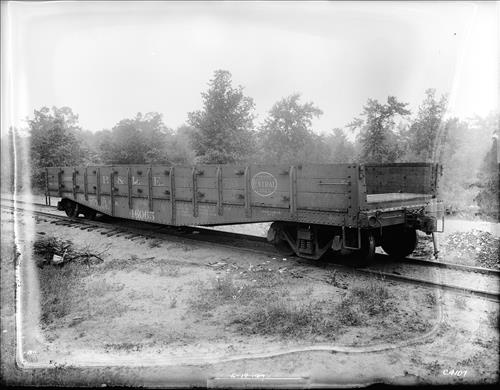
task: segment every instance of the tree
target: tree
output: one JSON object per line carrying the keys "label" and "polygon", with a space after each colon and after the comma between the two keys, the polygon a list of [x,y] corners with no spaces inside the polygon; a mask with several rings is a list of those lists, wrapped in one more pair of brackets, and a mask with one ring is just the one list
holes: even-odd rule
{"label": "tree", "polygon": [[351,162],[355,160],[355,149],[353,143],[348,140],[344,132],[340,128],[336,128],[326,137],[325,141],[328,147],[328,162],[333,163],[340,163]]}
{"label": "tree", "polygon": [[168,154],[172,163],[175,164],[191,165],[195,163],[196,158],[195,153],[191,145],[191,136],[194,130],[193,128],[187,125],[182,125],[177,128],[170,141],[167,147]]}
{"label": "tree", "polygon": [[1,139],[0,165],[1,171],[1,187],[2,191],[12,193],[16,190],[19,191],[25,188],[29,188],[29,175],[25,174],[31,170],[29,154],[29,138],[19,134],[23,133],[16,128],[10,127],[7,133]]}
{"label": "tree", "polygon": [[375,99],[369,99],[361,115],[365,119],[357,118],[347,126],[353,130],[359,130],[358,138],[361,145],[361,162],[376,163],[393,162],[403,155],[404,150],[398,141],[399,135],[395,128],[397,116],[405,117],[410,114],[410,110],[406,109],[407,103],[398,102],[395,96],[389,96],[386,104],[381,104]]}
{"label": "tree", "polygon": [[53,106],[51,110],[45,106],[40,109],[34,111],[34,118],[28,120],[29,130],[31,137],[31,146],[30,150],[32,179],[32,184],[37,188],[44,188],[44,172],[42,168],[46,167],[75,165],[80,164],[83,160],[83,152],[77,139],[75,133],[82,130],[78,124],[78,116],[72,112],[71,108],[67,107],[58,108]]}
{"label": "tree", "polygon": [[474,185],[478,188],[478,192],[474,199],[475,203],[479,206],[481,212],[488,215],[496,217],[497,220],[500,220],[500,189],[499,185],[500,175],[500,163],[499,159],[500,141],[499,139],[500,135],[499,127],[500,123],[500,115],[491,114],[484,119],[476,117],[476,121],[482,128],[493,132],[493,136],[491,146],[487,152],[478,170],[477,177],[477,181]]}
{"label": "tree", "polygon": [[89,165],[102,164],[102,160],[99,152],[100,132],[92,132],[89,130],[82,130],[80,131],[75,131],[74,134],[80,146],[82,153],[83,165]]}
{"label": "tree", "polygon": [[[486,212],[492,208],[488,206],[489,194],[482,199],[477,197],[482,190],[488,192],[488,179],[490,171],[486,162],[481,165],[483,160],[488,162],[490,157],[486,157],[491,146],[491,136],[498,127],[498,118],[493,115],[485,118],[477,117],[462,121],[456,118],[451,118],[445,121],[443,140],[439,142],[441,150],[439,162],[443,165],[443,175],[440,181],[440,186],[442,198],[446,206],[452,210],[469,214],[474,208],[474,202]],[[495,193],[490,194],[494,196],[499,196]]]}
{"label": "tree", "polygon": [[498,140],[498,134],[491,148],[483,160],[478,176],[478,181],[477,186],[479,187],[479,191],[474,200],[482,212],[489,215],[494,216],[498,218],[499,214],[499,168],[497,144]]}
{"label": "tree", "polygon": [[428,89],[425,91],[426,97],[419,108],[417,116],[410,127],[410,148],[416,160],[425,161],[438,161],[441,150],[440,146],[442,141],[441,137],[444,127],[445,122],[443,120],[446,111],[447,99],[444,95],[437,101],[435,95],[435,89]]}
{"label": "tree", "polygon": [[317,143],[321,140],[313,133],[311,128],[313,119],[321,115],[322,111],[311,102],[300,104],[300,94],[295,93],[278,101],[274,104],[260,129],[258,136],[260,141],[260,149],[263,155],[265,161],[279,163],[289,163],[299,161],[305,162],[313,156],[307,154],[306,151],[311,149],[311,144]]}
{"label": "tree", "polygon": [[194,129],[191,136],[192,142],[198,161],[206,163],[232,163],[245,160],[252,153],[254,144],[253,137],[254,103],[252,98],[243,95],[243,87],[232,87],[231,72],[223,70],[217,70],[209,83],[208,91],[202,93],[203,109],[188,114],[188,122]]}
{"label": "tree", "polygon": [[165,126],[162,119],[162,115],[154,112],[144,114],[138,113],[134,119],[124,119],[114,126],[111,131],[107,130],[102,131],[98,134],[101,139],[99,147],[101,153],[101,157],[104,162],[110,164],[134,164],[157,163],[167,164],[170,162],[167,150],[169,139],[172,135],[172,131]]}

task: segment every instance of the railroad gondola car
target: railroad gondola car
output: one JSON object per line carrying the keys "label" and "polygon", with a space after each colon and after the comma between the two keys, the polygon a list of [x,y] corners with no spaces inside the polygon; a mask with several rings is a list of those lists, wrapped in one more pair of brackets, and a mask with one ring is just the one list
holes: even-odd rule
{"label": "railroad gondola car", "polygon": [[440,175],[440,165],[431,163],[403,163],[399,164],[306,164],[289,166],[281,165],[210,165],[182,166],[150,165],[125,165],[74,167],[46,167],[46,195],[62,198],[57,207],[71,217],[82,215],[92,219],[97,212],[122,218],[176,226],[190,225],[207,226],[264,222],[272,222],[267,237],[281,252],[311,259],[320,259],[329,249],[338,250],[347,249],[358,252],[358,258],[368,261],[374,258],[376,246],[380,246],[391,256],[406,256],[414,250],[417,242],[416,229],[432,235],[437,231],[437,221],[443,217],[442,203],[438,199],[438,179]]}

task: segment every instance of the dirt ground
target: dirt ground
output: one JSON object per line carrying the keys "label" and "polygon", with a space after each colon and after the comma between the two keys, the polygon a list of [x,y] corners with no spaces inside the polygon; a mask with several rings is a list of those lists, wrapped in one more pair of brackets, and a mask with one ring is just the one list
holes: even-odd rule
{"label": "dirt ground", "polygon": [[[325,271],[322,267],[303,267],[293,258],[271,257],[169,237],[162,240],[146,239],[132,240],[40,222],[36,225],[31,217],[18,220],[17,229],[10,213],[2,211],[2,379],[9,384],[101,384],[130,385],[177,384],[206,385],[207,378],[227,378],[231,381],[271,381],[278,377],[307,377],[312,383],[357,385],[378,382],[404,384],[495,383],[498,379],[498,303],[352,275],[346,272]],[[56,265],[44,260],[40,253],[30,252],[34,243],[45,242],[50,239],[68,243],[75,253],[98,255]],[[14,300],[16,261],[21,289],[21,316],[16,316]],[[18,341],[20,354],[15,365],[16,334],[23,335]],[[252,228],[257,232],[265,227],[257,225]]]}

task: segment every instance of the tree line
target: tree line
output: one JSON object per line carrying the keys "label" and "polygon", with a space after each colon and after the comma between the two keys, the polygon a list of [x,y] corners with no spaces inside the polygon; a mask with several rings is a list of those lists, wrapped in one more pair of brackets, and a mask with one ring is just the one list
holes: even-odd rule
{"label": "tree line", "polygon": [[[391,95],[384,101],[369,99],[357,117],[343,129],[335,128],[325,135],[319,135],[313,131],[313,120],[321,116],[324,112],[312,102],[303,100],[298,92],[279,100],[270,109],[266,117],[260,124],[256,124],[255,104],[252,98],[245,95],[243,86],[233,86],[230,71],[216,70],[206,89],[202,94],[202,109],[188,113],[187,123],[174,130],[166,125],[161,114],[154,112],[138,113],[135,117],[121,120],[112,129],[93,132],[82,129],[78,122],[78,115],[68,107],[42,107],[27,121],[30,144],[29,152],[33,186],[43,188],[43,173],[40,168],[51,166],[97,164],[141,164],[250,163],[267,163],[276,164],[360,162],[367,163],[381,163],[419,161],[440,162],[444,168],[442,188],[445,199],[452,207],[462,208],[475,202],[484,209],[495,206],[495,180],[493,159],[494,153],[488,150],[492,134],[498,129],[498,114],[484,118],[476,117],[466,121],[446,117],[447,96],[437,96],[435,89],[428,89],[422,102],[413,115],[408,104]],[[15,139],[11,133],[9,142]],[[346,136],[351,131],[354,137]]]}

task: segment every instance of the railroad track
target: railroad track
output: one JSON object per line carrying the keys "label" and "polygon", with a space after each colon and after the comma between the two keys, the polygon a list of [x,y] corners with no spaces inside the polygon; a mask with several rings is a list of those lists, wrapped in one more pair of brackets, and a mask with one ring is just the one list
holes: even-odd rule
{"label": "railroad track", "polygon": [[[498,287],[500,273],[498,270],[441,262],[431,261],[408,257],[403,259],[391,260],[386,254],[377,254],[375,263],[368,267],[356,268],[344,261],[334,263],[326,261],[320,261],[323,270],[342,270],[348,272],[355,272],[361,275],[427,287],[498,301],[500,294]],[[164,239],[165,235],[172,236],[185,240],[195,241],[199,243],[219,246],[276,258],[281,256],[270,243],[263,237],[228,232],[198,227],[173,227],[142,222],[133,222],[107,216],[94,220],[90,220],[82,218],[69,218],[62,213],[54,214],[55,206],[18,201],[18,203],[49,208],[51,212],[16,207],[2,204],[2,209],[31,213],[35,217],[55,224],[83,230],[96,231],[109,237],[118,236],[133,240],[148,238]],[[308,268],[319,265],[318,261],[309,261],[292,257],[299,269],[303,267]],[[304,275],[304,277],[323,282],[327,282],[327,278]],[[1,199],[10,202],[13,200]]]}
{"label": "railroad track", "polygon": [[104,216],[95,220],[90,220],[82,218],[69,218],[62,212],[55,214],[52,212],[48,212],[3,205],[2,203],[1,208],[9,210],[13,212],[18,211],[30,213],[43,220],[44,219],[53,224],[75,228],[82,230],[97,231],[108,237],[119,236],[133,240],[146,238],[149,239],[164,239],[166,235],[188,240],[209,244],[215,244],[222,247],[233,249],[237,248],[241,250],[258,254],[277,256],[277,253],[273,246],[264,238],[248,235],[239,234],[195,227],[173,227],[142,222],[135,222]]}

